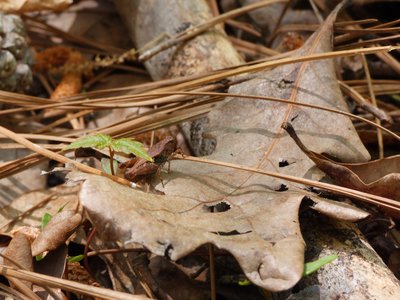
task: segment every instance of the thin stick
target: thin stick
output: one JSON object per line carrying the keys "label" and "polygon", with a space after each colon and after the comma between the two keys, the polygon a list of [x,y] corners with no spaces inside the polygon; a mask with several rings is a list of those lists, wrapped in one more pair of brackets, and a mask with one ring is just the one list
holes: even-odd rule
{"label": "thin stick", "polygon": [[87,241],[84,250],[84,264],[87,271],[93,276],[93,272],[91,270],[90,265],[89,267],[88,256],[89,248],[90,244],[95,236],[96,234],[96,228],[92,227],[92,228],[87,239]]}
{"label": "thin stick", "polygon": [[[390,123],[392,123],[393,122],[390,116],[384,111],[375,106],[372,106],[370,102],[369,102],[355,89],[341,81],[338,80],[338,82],[342,91],[355,101],[358,105],[366,111],[370,113],[381,121],[384,120]],[[378,126],[381,126],[381,123],[379,123],[374,127],[379,128]]]}
{"label": "thin stick", "polygon": [[267,46],[270,47],[276,36],[277,31],[282,22],[284,16],[291,5],[292,4],[292,0],[289,0],[285,5],[275,25],[273,30],[271,32],[267,42]]}
{"label": "thin stick", "polygon": [[[2,283],[0,283],[0,290],[5,291],[1,293],[3,294],[1,295],[6,296],[10,296],[14,297],[14,299],[18,300],[22,299],[23,300],[30,300],[26,296],[14,289],[13,289],[6,285]],[[7,293],[9,294],[6,294]]]}
{"label": "thin stick", "polygon": [[4,135],[18,143],[23,145],[27,148],[41,155],[46,157],[57,161],[64,164],[69,163],[73,164],[78,170],[85,172],[106,177],[114,181],[124,185],[132,187],[136,187],[136,184],[129,181],[120,177],[115,176],[111,175],[99,170],[73,160],[66,157],[62,155],[43,148],[38,145],[31,142],[20,135],[13,132],[7,129],[0,125],[0,134]]}
{"label": "thin stick", "polygon": [[309,2],[315,15],[317,18],[319,23],[322,24],[323,22],[324,21],[322,16],[321,15],[321,14],[313,0],[309,0]]}
{"label": "thin stick", "polygon": [[0,275],[7,276],[29,281],[35,284],[40,285],[46,285],[50,287],[59,288],[77,293],[86,295],[93,296],[103,299],[112,300],[118,299],[123,300],[143,300],[150,299],[144,296],[133,295],[126,293],[119,292],[103,288],[96,287],[72,281],[45,275],[24,270],[18,270],[14,268],[3,265],[0,265]]}
{"label": "thin stick", "polygon": [[[22,292],[32,299],[35,299],[40,300],[41,298],[39,297],[30,289],[23,283],[18,279],[11,279],[12,283],[17,285],[20,290],[21,288],[21,292]],[[23,266],[13,259],[1,253],[0,252],[0,256],[4,259],[8,261],[20,269],[25,270],[26,270]],[[52,290],[45,285],[41,286],[55,299],[57,300],[61,300],[59,296]]]}
{"label": "thin stick", "polygon": [[260,38],[261,37],[262,37],[261,33],[252,27],[250,24],[234,20],[226,20],[225,22],[226,24],[238,29],[255,36]]}
{"label": "thin stick", "polygon": [[116,174],[114,168],[114,149],[111,148],[113,147],[109,147],[109,153],[110,167],[111,173],[114,177]]}

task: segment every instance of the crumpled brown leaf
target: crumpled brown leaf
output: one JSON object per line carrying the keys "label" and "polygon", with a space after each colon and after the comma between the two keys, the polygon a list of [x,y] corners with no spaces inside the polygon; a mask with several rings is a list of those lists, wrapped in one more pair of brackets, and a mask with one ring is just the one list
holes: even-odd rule
{"label": "crumpled brown leaf", "polygon": [[56,214],[49,222],[32,244],[32,255],[35,256],[47,251],[55,250],[58,247],[64,243],[73,232],[73,231],[80,223],[82,219],[81,215],[72,210],[64,210],[61,212]]}
{"label": "crumpled brown leaf", "polygon": [[[297,239],[301,239],[297,218],[297,209],[305,193],[291,193],[290,199],[285,193],[271,191],[263,193],[266,198],[261,198],[240,206],[233,205],[226,211],[211,213],[208,206],[216,203],[203,203],[191,198],[166,196],[144,193],[116,183],[104,177],[74,172],[69,174],[69,178],[73,180],[84,180],[80,194],[80,198],[90,217],[103,239],[120,241],[128,247],[131,242],[141,244],[154,253],[175,260],[188,254],[201,245],[211,243],[222,249],[226,249],[234,255],[244,269],[246,275],[253,279],[255,273],[260,266],[261,260],[265,257],[273,264],[272,268],[266,263],[267,271],[284,268],[295,281],[297,269],[290,270],[292,266],[302,261],[303,249],[301,244],[295,249],[299,256],[292,254],[293,248]],[[350,206],[343,206],[341,214],[358,219],[368,216],[367,214]],[[283,231],[279,230],[282,215],[289,215],[291,222],[286,223]],[[268,211],[264,205],[273,199],[277,202]],[[264,220],[268,220],[269,227],[263,228]],[[275,283],[283,282],[277,278]],[[288,262],[290,267],[286,266]]]}
{"label": "crumpled brown leaf", "polygon": [[[298,208],[303,198],[310,195],[297,185],[257,174],[220,167],[184,161],[172,161],[171,173],[163,175],[166,196],[148,194],[122,186],[101,177],[79,173],[69,174],[72,180],[84,180],[80,194],[80,199],[92,222],[104,239],[119,241],[127,247],[131,242],[141,244],[154,253],[175,260],[188,254],[201,245],[209,243],[228,251],[236,258],[246,275],[254,283],[274,292],[290,288],[302,277],[304,245],[298,222]],[[361,143],[349,119],[343,116],[296,106],[249,99],[228,98],[210,113],[208,134],[214,136],[217,146],[210,158],[213,159],[316,180],[324,176],[281,128],[281,123],[291,120],[299,127],[302,138],[322,152],[338,157],[345,161],[364,161],[369,159],[369,155]],[[258,74],[256,78],[233,87],[229,92],[278,97],[346,110],[335,76],[332,61],[322,60],[281,66]],[[320,28],[295,55],[302,55],[330,51],[332,25],[339,8],[337,8]],[[337,205],[318,199],[316,206],[337,218],[350,217],[349,209],[354,213],[353,220],[367,216],[356,209]]]}
{"label": "crumpled brown leaf", "polygon": [[[31,245],[27,236],[23,233],[17,232],[6,249],[3,254],[17,263],[26,270],[33,271],[33,263],[31,249]],[[15,267],[19,268],[15,264],[5,258],[3,263],[7,266]],[[32,288],[32,283],[28,281],[21,281],[30,288]]]}
{"label": "crumpled brown leaf", "polygon": [[43,10],[61,10],[66,8],[72,4],[73,0],[4,0],[0,2],[0,11],[7,12],[16,13],[20,13],[36,11]]}
{"label": "crumpled brown leaf", "polygon": [[396,200],[400,200],[400,155],[393,156],[364,163],[342,163],[336,162],[322,155],[309,150],[302,142],[297,135],[293,127],[289,124],[286,124],[287,130],[298,146],[316,165],[320,169],[328,175],[339,185],[346,187]]}

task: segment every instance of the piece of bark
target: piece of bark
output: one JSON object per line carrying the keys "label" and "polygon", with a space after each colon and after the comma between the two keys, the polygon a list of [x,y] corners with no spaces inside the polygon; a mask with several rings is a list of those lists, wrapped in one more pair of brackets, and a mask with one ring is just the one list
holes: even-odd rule
{"label": "piece of bark", "polygon": [[[151,1],[144,1],[114,0],[116,5],[129,30],[130,36],[135,45],[139,49],[165,35],[173,36],[191,26],[197,25],[205,22],[213,17],[209,7],[205,1],[190,0],[165,1],[161,0]],[[154,80],[206,73],[211,71],[234,66],[244,62],[231,43],[222,29],[218,27],[209,30],[196,37],[185,42],[178,46],[173,47],[162,52],[145,62],[145,66]],[[213,152],[216,143],[211,139],[203,138],[203,125],[208,122],[206,117],[190,122],[183,123],[181,127],[191,147],[192,152],[199,157]]]}
{"label": "piece of bark", "polygon": [[[166,35],[173,36],[191,27],[205,22],[212,18],[212,14],[206,1],[190,0],[186,0],[166,1],[162,0],[150,1],[143,1],[115,0],[115,3],[129,30],[130,36],[138,49]],[[156,55],[145,63],[147,69],[154,80],[205,73],[211,71],[240,64],[242,60],[222,30],[213,28],[194,38],[187,41],[180,45],[164,51]]]}

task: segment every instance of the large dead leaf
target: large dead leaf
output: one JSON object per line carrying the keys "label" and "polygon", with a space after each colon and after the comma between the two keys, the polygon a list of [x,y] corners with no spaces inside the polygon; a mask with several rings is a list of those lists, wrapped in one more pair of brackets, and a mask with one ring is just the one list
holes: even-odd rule
{"label": "large dead leaf", "polygon": [[[248,278],[256,284],[273,291],[288,289],[300,279],[303,269],[304,242],[301,236],[298,221],[298,209],[301,201],[307,193],[298,186],[261,175],[214,166],[181,161],[171,163],[171,173],[163,176],[166,196],[147,194],[122,186],[100,177],[75,173],[70,175],[73,180],[85,179],[79,196],[95,226],[105,239],[117,240],[126,245],[131,242],[143,245],[155,254],[164,255],[175,260],[189,253],[202,244],[211,243],[232,253],[240,264]],[[318,179],[323,175],[282,130],[281,124],[289,120],[295,124],[303,140],[314,147],[319,152],[325,152],[344,161],[365,161],[370,157],[360,142],[351,123],[347,118],[325,112],[289,105],[243,99],[227,99],[210,113],[209,135],[214,135],[217,147],[209,158],[307,178]],[[269,71],[259,73],[257,78],[231,88],[230,92],[278,97],[346,110],[336,79],[332,62],[325,60],[281,66]],[[302,55],[330,51],[332,24],[339,9],[338,7],[320,28],[295,55]],[[336,213],[332,205],[319,199],[321,211],[328,206],[332,216],[349,218],[350,212],[357,214],[353,219],[367,216],[353,208],[336,206]]]}

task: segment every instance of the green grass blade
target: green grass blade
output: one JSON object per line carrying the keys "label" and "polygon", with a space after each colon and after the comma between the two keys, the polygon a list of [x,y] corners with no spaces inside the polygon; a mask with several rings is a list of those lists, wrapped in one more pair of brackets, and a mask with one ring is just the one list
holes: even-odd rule
{"label": "green grass blade", "polygon": [[303,276],[307,276],[311,274],[319,269],[323,266],[337,259],[339,257],[335,254],[327,256],[326,256],[319,259],[315,261],[306,263],[304,266],[304,269]]}
{"label": "green grass blade", "polygon": [[78,262],[84,259],[84,255],[82,254],[80,255],[74,256],[69,258],[68,261],[69,262]]}

